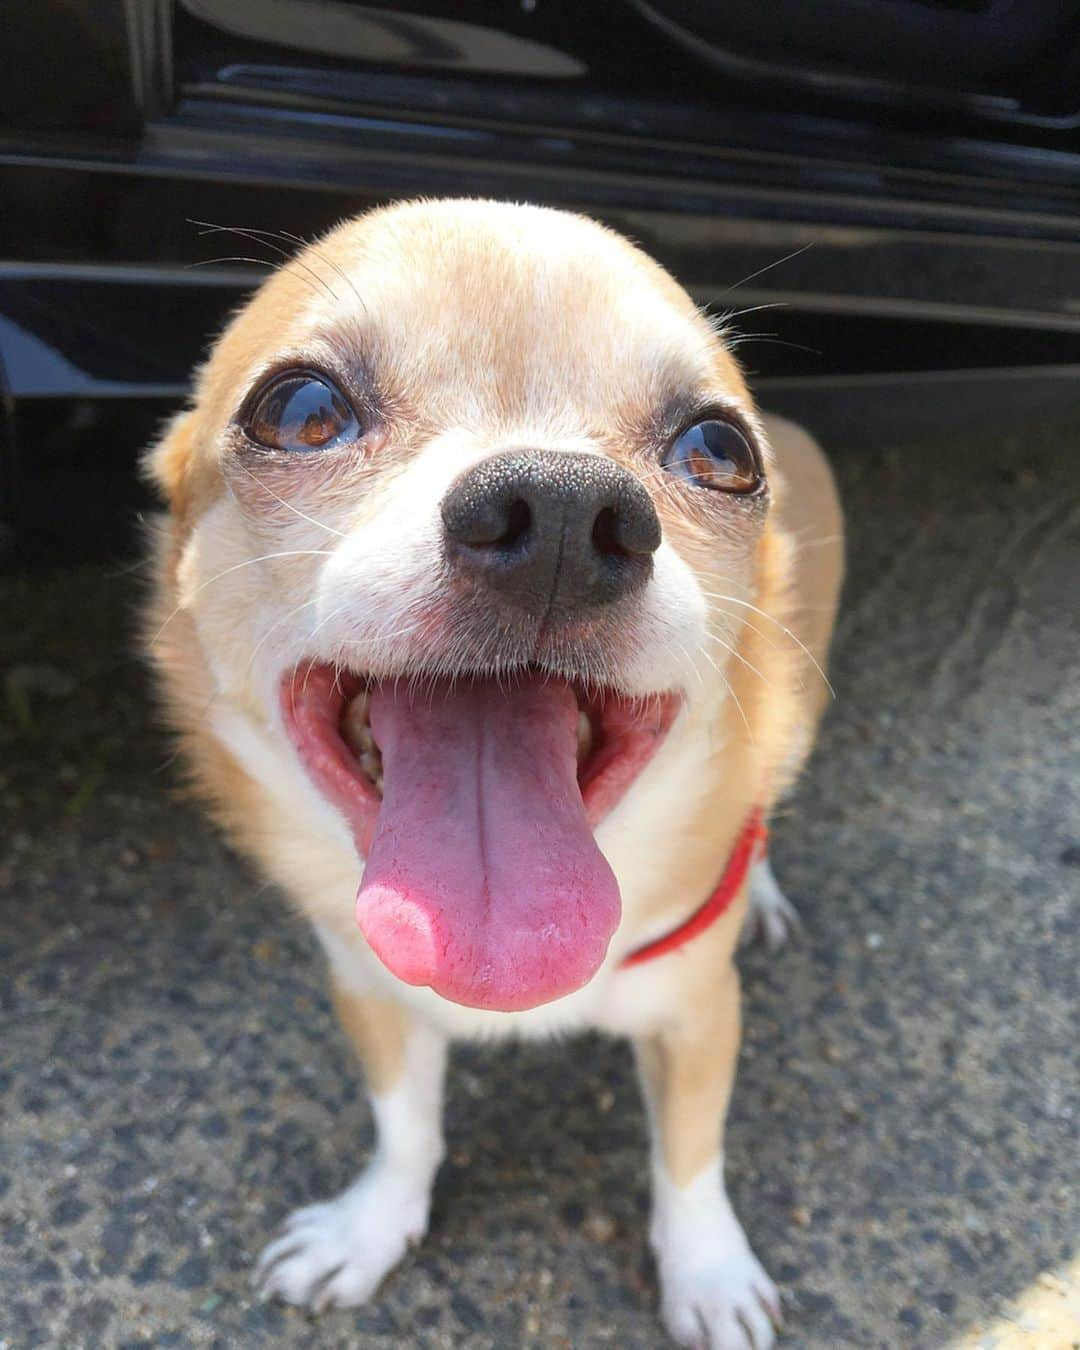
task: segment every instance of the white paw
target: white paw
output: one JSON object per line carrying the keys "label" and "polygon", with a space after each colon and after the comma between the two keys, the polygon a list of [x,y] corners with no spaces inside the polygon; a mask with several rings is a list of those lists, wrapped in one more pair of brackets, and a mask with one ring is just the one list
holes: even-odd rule
{"label": "white paw", "polygon": [[797,910],[785,897],[776,880],[767,857],[754,863],[750,877],[750,902],[740,941],[747,944],[760,931],[769,950],[776,951],[799,932],[801,924]]}
{"label": "white paw", "polygon": [[359,1180],[333,1200],[299,1209],[289,1216],[276,1238],[264,1249],[252,1279],[260,1298],[277,1298],[318,1311],[330,1307],[352,1307],[367,1301],[390,1270],[401,1260],[410,1244],[421,1239],[427,1228],[429,1197],[426,1188],[418,1195],[414,1188],[403,1188],[400,1177],[375,1162]]}
{"label": "white paw", "polygon": [[767,1350],[775,1344],[776,1331],[782,1323],[778,1291],[748,1247],[739,1253],[731,1254],[702,1252],[693,1265],[660,1271],[662,1292],[661,1311],[665,1326],[678,1345],[696,1350]]}
{"label": "white paw", "polygon": [[678,1345],[696,1350],[770,1350],[782,1320],[778,1292],[753,1253],[727,1197],[720,1162],[706,1168],[689,1186],[677,1187],[662,1168],[654,1169],[654,1208],[650,1239],[657,1261],[661,1292],[661,1314],[666,1327]]}

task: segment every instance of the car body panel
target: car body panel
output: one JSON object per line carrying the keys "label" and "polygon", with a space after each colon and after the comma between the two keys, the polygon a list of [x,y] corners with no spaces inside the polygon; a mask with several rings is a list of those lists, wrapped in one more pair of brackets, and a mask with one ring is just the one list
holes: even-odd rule
{"label": "car body panel", "polygon": [[[316,0],[12,0],[0,59],[0,364],[10,461],[12,409],[31,400],[182,398],[192,369],[229,313],[285,244],[210,229],[235,226],[311,238],[346,215],[394,198],[421,194],[490,195],[585,210],[638,240],[713,310],[731,314],[758,395],[832,434],[824,409],[841,407],[850,438],[883,406],[948,425],[950,399],[969,418],[993,406],[995,419],[1030,416],[1030,388],[1061,416],[1080,409],[1080,15],[1063,0],[1015,7],[1002,0],[944,0],[936,7],[884,0],[877,18],[897,34],[894,52],[867,48],[858,0],[832,0],[818,13],[782,2],[768,16],[739,0],[622,0],[601,8],[429,0],[380,6]],[[980,382],[995,389],[986,401],[966,393]],[[838,44],[835,13],[846,15],[845,42]]]}

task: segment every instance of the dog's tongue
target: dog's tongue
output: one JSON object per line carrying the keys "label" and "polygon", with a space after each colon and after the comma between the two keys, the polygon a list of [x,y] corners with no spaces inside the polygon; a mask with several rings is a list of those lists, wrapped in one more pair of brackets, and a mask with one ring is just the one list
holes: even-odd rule
{"label": "dog's tongue", "polygon": [[411,696],[403,688],[381,687],[371,697],[370,720],[383,759],[383,799],[357,900],[357,920],[370,946],[393,974],[409,984],[430,986],[444,998],[474,1007],[510,1011],[541,1005],[585,985],[600,965],[621,913],[617,883],[588,826],[577,779],[577,703],[567,684],[536,679],[506,690],[486,681]]}

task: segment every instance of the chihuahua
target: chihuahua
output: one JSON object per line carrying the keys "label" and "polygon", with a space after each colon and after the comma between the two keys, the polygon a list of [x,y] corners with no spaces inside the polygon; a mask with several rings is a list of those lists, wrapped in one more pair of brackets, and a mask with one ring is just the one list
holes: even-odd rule
{"label": "chihuahua", "polygon": [[295,1212],[256,1263],[259,1292],[316,1308],[362,1304],[427,1228],[431,1188],[443,1154],[440,1093],[451,1038],[538,1037],[591,1028],[632,1039],[651,1136],[651,1227],[664,1323],[679,1345],[744,1350],[772,1346],[780,1318],[778,1293],[750,1247],[725,1191],[722,1135],[740,1040],[739,981],[732,954],[748,921],[780,937],[793,917],[768,868],[764,825],[808,757],[825,700],[824,668],[842,574],[842,523],[831,474],[819,449],[800,428],[758,412],[723,334],[657,263],[612,231],[576,214],[471,199],[395,204],[342,224],[270,276],[226,328],[197,377],[193,399],[145,461],[169,508],[157,528],[147,642],[167,708],[199,788],[230,837],[309,919],[326,954],[333,1004],[364,1070],[378,1138],[369,1165],[341,1195]]}

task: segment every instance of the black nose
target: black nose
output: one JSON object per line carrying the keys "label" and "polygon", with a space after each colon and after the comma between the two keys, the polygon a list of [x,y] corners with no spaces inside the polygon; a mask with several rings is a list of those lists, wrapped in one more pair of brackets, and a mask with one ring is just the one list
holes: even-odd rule
{"label": "black nose", "polygon": [[491,587],[535,617],[562,617],[617,600],[644,584],[652,573],[652,555],[662,541],[660,523],[647,490],[632,474],[600,455],[557,451],[510,452],[492,456],[462,475],[441,503],[448,557],[458,567],[482,576]]}

